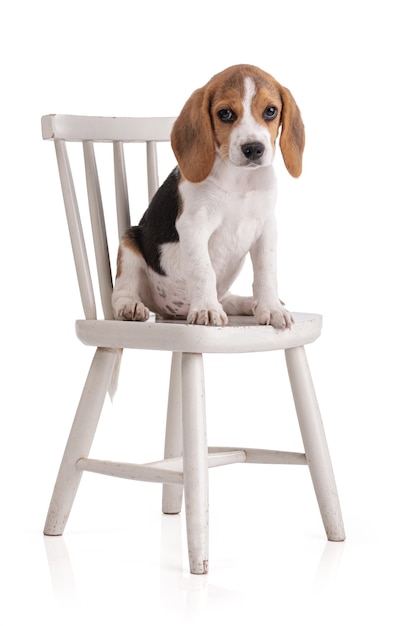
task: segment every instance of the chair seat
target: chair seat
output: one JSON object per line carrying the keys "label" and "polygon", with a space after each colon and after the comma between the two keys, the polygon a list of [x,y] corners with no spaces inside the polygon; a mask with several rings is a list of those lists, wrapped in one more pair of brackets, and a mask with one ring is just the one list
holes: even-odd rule
{"label": "chair seat", "polygon": [[293,348],[311,343],[320,336],[322,325],[322,316],[317,314],[301,313],[293,313],[295,322],[290,330],[279,330],[272,327],[259,325],[253,316],[230,316],[226,327],[191,325],[184,320],[165,320],[153,317],[148,322],[135,322],[108,320],[76,320],[76,335],[86,345],[107,348],[122,348],[164,350],[176,352],[199,353],[239,353],[268,351]]}

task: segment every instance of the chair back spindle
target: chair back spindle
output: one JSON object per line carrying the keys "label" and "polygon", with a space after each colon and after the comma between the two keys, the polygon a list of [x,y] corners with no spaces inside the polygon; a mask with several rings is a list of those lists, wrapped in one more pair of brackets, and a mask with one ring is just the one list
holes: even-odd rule
{"label": "chair back spindle", "polygon": [[116,198],[118,231],[119,239],[130,226],[130,212],[127,182],[126,170],[124,152],[124,146],[122,141],[113,141],[114,155],[115,192]]}
{"label": "chair back spindle", "polygon": [[101,301],[105,319],[113,319],[113,312],[111,302],[111,298],[113,285],[111,272],[110,261],[103,206],[98,174],[93,142],[84,140],[83,144],[86,178],[89,209],[90,214],[95,255]]}
{"label": "chair back spindle", "polygon": [[156,142],[154,141],[150,141],[146,143],[147,153],[147,170],[148,188],[149,202],[151,200],[157,190],[159,186],[158,165]]}
{"label": "chair back spindle", "polygon": [[87,252],[79,208],[71,169],[65,141],[63,140],[55,140],[55,147],[61,184],[65,207],[73,254],[81,299],[84,313],[86,319],[97,319],[96,304]]}

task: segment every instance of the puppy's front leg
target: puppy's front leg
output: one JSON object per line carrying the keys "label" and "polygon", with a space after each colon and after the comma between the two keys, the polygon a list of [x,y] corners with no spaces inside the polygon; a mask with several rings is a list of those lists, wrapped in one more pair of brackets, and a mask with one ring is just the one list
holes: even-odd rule
{"label": "puppy's front leg", "polygon": [[260,237],[255,243],[251,249],[251,256],[254,274],[253,290],[254,300],[254,314],[259,324],[271,325],[276,328],[282,329],[291,327],[293,320],[292,316],[283,305],[278,296],[277,281],[277,261],[276,257],[277,237],[276,223],[274,216],[267,219],[264,229]]}
{"label": "puppy's front leg", "polygon": [[199,224],[193,220],[188,219],[186,215],[182,215],[177,223],[182,267],[187,286],[190,304],[187,320],[189,324],[216,325],[226,325],[228,321],[227,316],[218,300],[216,285],[216,275],[212,266],[209,254],[208,244],[211,233],[208,223]]}

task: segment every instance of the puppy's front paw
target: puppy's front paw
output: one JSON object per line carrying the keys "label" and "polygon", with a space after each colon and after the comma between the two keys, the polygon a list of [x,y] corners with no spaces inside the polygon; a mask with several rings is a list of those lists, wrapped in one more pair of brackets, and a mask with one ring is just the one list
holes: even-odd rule
{"label": "puppy's front paw", "polygon": [[188,315],[187,320],[188,324],[208,325],[219,326],[225,326],[228,322],[228,318],[226,314],[222,308],[218,306],[217,308],[207,308],[201,309],[191,308]]}
{"label": "puppy's front paw", "polygon": [[113,303],[113,311],[115,319],[126,321],[145,321],[149,319],[149,309],[140,301],[126,297],[122,297]]}
{"label": "puppy's front paw", "polygon": [[277,305],[261,306],[257,303],[254,308],[254,314],[259,324],[264,325],[270,325],[277,329],[290,329],[294,321],[290,312],[280,303]]}

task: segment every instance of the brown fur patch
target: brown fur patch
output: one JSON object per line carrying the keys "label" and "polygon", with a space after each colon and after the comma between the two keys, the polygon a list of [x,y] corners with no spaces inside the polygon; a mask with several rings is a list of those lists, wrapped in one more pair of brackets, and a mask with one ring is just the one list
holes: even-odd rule
{"label": "brown fur patch", "polygon": [[130,230],[124,234],[121,241],[121,245],[126,247],[132,252],[140,256],[142,256],[142,254],[135,239],[131,234]]}
{"label": "brown fur patch", "polygon": [[[257,92],[252,101],[252,113],[256,121],[266,127],[270,134],[273,147],[274,148],[280,125],[281,119],[282,102],[279,90],[277,88],[274,84],[267,83],[261,86],[257,85]],[[272,120],[265,120],[263,116],[265,110],[271,106],[276,107],[278,111],[277,116]]]}
{"label": "brown fur patch", "polygon": [[123,247],[128,249],[135,254],[142,257],[141,253],[136,242],[133,237],[131,237],[129,231],[122,236],[118,250],[117,261],[116,278],[120,277],[122,270],[122,265]]}
{"label": "brown fur patch", "polygon": [[200,182],[208,176],[214,164],[215,156],[215,144],[209,116],[209,105],[206,90],[200,89],[193,93],[183,108],[173,127],[171,135],[171,144],[183,176],[191,182]]}
{"label": "brown fur patch", "polygon": [[280,139],[280,146],[285,164],[290,174],[295,177],[301,176],[302,168],[302,159],[305,143],[305,133],[304,126],[299,109],[292,95],[288,89],[281,87],[281,95],[283,104],[282,119],[281,118],[282,129]]}

